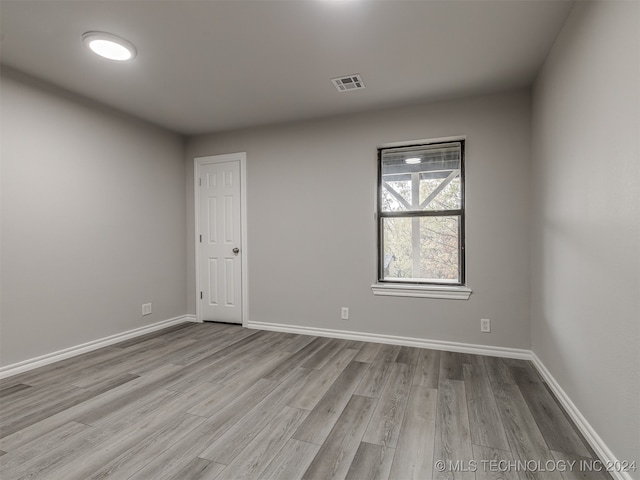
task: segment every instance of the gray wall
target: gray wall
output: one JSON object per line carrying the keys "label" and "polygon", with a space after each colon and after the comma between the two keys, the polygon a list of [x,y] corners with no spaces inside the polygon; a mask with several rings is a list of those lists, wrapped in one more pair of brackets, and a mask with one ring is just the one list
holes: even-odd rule
{"label": "gray wall", "polygon": [[577,4],[536,82],[533,97],[533,118],[532,335],[533,349],[619,460],[640,460],[640,231],[640,161],[639,34],[640,2],[586,2]]}
{"label": "gray wall", "polygon": [[[529,297],[529,176],[530,152],[530,92],[520,91],[506,94],[306,122],[242,130],[190,138],[187,143],[186,163],[188,223],[188,312],[195,313],[192,183],[194,157],[242,151],[247,151],[249,308],[250,321],[347,330],[521,348],[530,348]],[[376,225],[374,219],[377,172],[376,146],[387,143],[458,135],[467,135],[467,279],[473,293],[469,301],[387,297],[373,297],[370,287],[376,279]],[[480,334],[480,318],[492,319],[492,334]],[[350,306],[350,321],[340,320],[340,306]]]}
{"label": "gray wall", "polygon": [[[180,137],[92,105],[13,74],[2,76],[1,118],[2,124],[2,249],[1,364],[6,365],[184,314],[186,310],[184,151]],[[153,302],[153,315],[141,317],[141,303]]]}

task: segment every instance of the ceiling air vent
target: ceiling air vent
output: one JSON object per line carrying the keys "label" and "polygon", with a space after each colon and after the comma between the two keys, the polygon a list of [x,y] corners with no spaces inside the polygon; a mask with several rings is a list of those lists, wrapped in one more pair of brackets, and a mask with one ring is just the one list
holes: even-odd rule
{"label": "ceiling air vent", "polygon": [[365,88],[365,86],[360,75],[358,74],[354,74],[348,76],[337,78],[330,79],[339,92],[343,92],[353,90],[361,89]]}

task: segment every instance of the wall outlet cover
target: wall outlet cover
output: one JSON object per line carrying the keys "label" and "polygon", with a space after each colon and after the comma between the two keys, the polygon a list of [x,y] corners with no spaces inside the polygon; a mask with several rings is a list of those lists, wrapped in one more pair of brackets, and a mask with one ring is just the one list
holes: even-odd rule
{"label": "wall outlet cover", "polygon": [[490,333],[491,329],[490,323],[490,319],[481,319],[481,332],[486,333]]}

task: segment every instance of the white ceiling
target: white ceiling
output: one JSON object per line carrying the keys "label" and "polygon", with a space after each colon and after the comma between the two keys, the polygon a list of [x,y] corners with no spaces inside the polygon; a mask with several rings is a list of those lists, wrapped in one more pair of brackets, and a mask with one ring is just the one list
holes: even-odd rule
{"label": "white ceiling", "polygon": [[[91,99],[184,134],[202,133],[276,122],[304,119],[506,90],[530,85],[564,23],[574,2],[561,0],[436,1],[426,0],[294,0],[284,1],[146,0],[68,1],[2,0],[0,11],[1,63]],[[121,64],[95,57],[82,43],[82,33],[93,30],[106,31],[132,41],[139,53],[134,62]],[[330,81],[331,77],[360,73],[367,87],[363,90],[339,93]]]}

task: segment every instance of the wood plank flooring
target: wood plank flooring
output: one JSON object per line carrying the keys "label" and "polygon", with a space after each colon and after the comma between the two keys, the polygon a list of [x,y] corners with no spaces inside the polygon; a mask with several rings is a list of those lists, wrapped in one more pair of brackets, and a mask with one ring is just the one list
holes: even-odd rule
{"label": "wood plank flooring", "polygon": [[297,479],[536,480],[611,479],[605,473],[532,471],[514,467],[516,461],[566,461],[597,458],[529,362],[388,345],[244,329],[237,326],[209,323],[179,325],[0,380],[0,476],[1,480],[46,479],[82,480],[91,479],[178,480]]}

